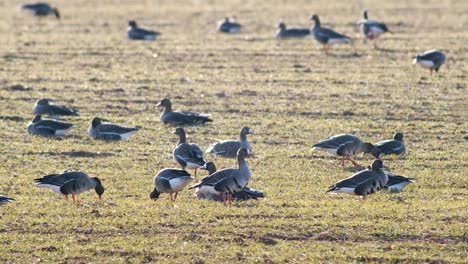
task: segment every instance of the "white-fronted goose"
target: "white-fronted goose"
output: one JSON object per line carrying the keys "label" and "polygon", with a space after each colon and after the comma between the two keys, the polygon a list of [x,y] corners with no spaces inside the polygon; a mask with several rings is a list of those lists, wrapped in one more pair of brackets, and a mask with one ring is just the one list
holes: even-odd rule
{"label": "white-fronted goose", "polygon": [[12,198],[11,198],[1,195],[0,196],[0,205],[2,205],[10,202],[16,200]]}
{"label": "white-fronted goose", "polygon": [[60,14],[57,8],[55,8],[51,7],[48,3],[44,3],[38,2],[40,3],[23,4],[21,5],[21,9],[29,12],[33,15],[38,17],[42,17],[50,15],[55,15],[56,19],[60,19]]}
{"label": "white-fronted goose", "polygon": [[399,132],[394,134],[393,139],[385,140],[376,143],[375,146],[380,150],[382,154],[387,155],[393,154],[396,155],[401,155],[405,153],[406,152],[406,148],[403,139],[403,134]]}
{"label": "white-fronted goose", "polygon": [[41,115],[36,115],[32,121],[28,124],[27,129],[28,133],[33,135],[50,136],[61,136],[65,134],[65,132],[76,126],[72,124],[51,119],[43,119]]}
{"label": "white-fronted goose", "polygon": [[351,44],[351,39],[348,37],[342,34],[336,32],[328,28],[322,27],[319,19],[318,15],[314,15],[310,18],[315,22],[310,31],[316,41],[323,45],[324,45],[324,51],[327,56],[328,54],[332,44],[341,43],[347,44]]}
{"label": "white-fronted goose", "polygon": [[368,195],[379,191],[384,188],[388,181],[388,177],[386,173],[382,170],[383,166],[383,161],[379,160],[375,160],[372,165],[370,170],[366,169],[355,174],[330,186],[327,192],[336,193],[345,193],[353,195],[358,195],[364,198]]}
{"label": "white-fronted goose", "polygon": [[128,22],[129,27],[127,33],[127,35],[129,39],[138,40],[155,40],[157,36],[161,35],[160,34],[160,33],[155,31],[143,29],[144,28],[139,28],[136,22],[132,20]]}
{"label": "white-fronted goose", "polygon": [[403,190],[408,184],[413,183],[416,181],[414,178],[409,178],[391,173],[390,172],[386,172],[386,173],[388,177],[388,181],[384,188],[389,190],[391,192],[402,192]]}
{"label": "white-fronted goose", "polygon": [[310,31],[309,29],[291,28],[287,29],[286,25],[283,21],[278,24],[278,29],[275,36],[278,39],[300,38],[304,38],[310,35]]}
{"label": "white-fronted goose", "polygon": [[182,111],[172,111],[172,102],[166,98],[162,100],[156,105],[159,106],[164,107],[164,108],[160,116],[160,121],[165,124],[170,124],[174,126],[183,126],[198,125],[202,125],[208,122],[212,122],[212,121],[207,114],[201,114],[192,112]]}
{"label": "white-fronted goose", "polygon": [[426,68],[430,70],[430,72],[431,76],[434,69],[437,73],[438,72],[440,67],[446,62],[446,58],[445,54],[438,50],[434,49],[435,50],[430,50],[423,53],[424,54],[419,54],[414,57],[413,64],[417,64],[424,68]]}
{"label": "white-fronted goose", "polygon": [[35,104],[33,109],[33,113],[37,115],[42,115],[46,114],[50,116],[55,117],[65,115],[69,115],[78,116],[79,112],[76,110],[65,106],[52,104],[47,100],[47,99],[44,98],[37,100]]}
{"label": "white-fronted goose", "polygon": [[128,127],[123,127],[115,124],[107,123],[102,123],[102,119],[97,117],[93,118],[90,126],[88,129],[88,135],[94,139],[109,140],[128,140],[130,135],[136,133],[139,129],[135,127],[134,128]]}
{"label": "white-fronted goose", "polygon": [[99,178],[95,177],[89,177],[86,173],[79,171],[64,171],[63,173],[47,175],[41,178],[33,179],[36,186],[48,188],[57,193],[62,194],[68,199],[68,195],[72,195],[72,198],[74,202],[76,201],[75,196],[87,190],[94,189],[100,199],[105,190]]}
{"label": "white-fronted goose", "polygon": [[355,155],[361,153],[370,153],[374,158],[381,159],[381,151],[377,148],[372,143],[364,142],[356,136],[347,134],[340,134],[321,141],[313,146],[313,150],[318,150],[327,152],[334,155],[340,156],[342,157],[341,166],[344,166],[345,160],[349,160],[355,167],[359,165],[351,158]]}
{"label": "white-fronted goose", "polygon": [[230,168],[219,170],[212,174],[207,177],[203,178],[201,182],[190,187],[190,189],[194,188],[198,188],[196,193],[213,194],[218,195],[223,197],[223,202],[226,203],[226,195],[229,202],[229,205],[231,205],[232,198],[232,194],[240,191],[246,187],[251,178],[252,173],[245,159],[248,155],[247,149],[242,148],[238,150],[237,158],[238,160],[238,168]]}
{"label": "white-fronted goose", "polygon": [[384,23],[368,19],[368,13],[366,9],[363,13],[363,15],[364,19],[357,22],[358,25],[360,25],[360,29],[365,38],[374,41],[374,47],[377,48],[377,40],[380,35],[387,32],[392,33],[387,27]]}
{"label": "white-fronted goose", "polygon": [[223,157],[234,158],[237,156],[237,152],[239,148],[246,148],[250,156],[252,153],[252,149],[250,144],[247,139],[247,134],[254,134],[253,130],[248,127],[243,127],[240,132],[240,140],[227,140],[218,142],[209,147],[206,151],[206,153],[211,153],[216,156],[218,155]]}
{"label": "white-fronted goose", "polygon": [[225,17],[224,19],[218,22],[218,24],[217,28],[219,32],[228,33],[236,33],[240,32],[242,26],[233,19],[228,17]]}
{"label": "white-fronted goose", "polygon": [[197,169],[203,167],[206,162],[204,159],[202,151],[198,145],[193,143],[187,143],[185,130],[182,128],[177,128],[172,133],[179,136],[179,140],[173,152],[173,156],[176,161],[181,165],[182,169],[186,168],[195,170],[195,178]]}
{"label": "white-fronted goose", "polygon": [[[240,191],[233,194],[232,197],[233,200],[239,200],[243,201],[253,199],[263,198],[265,197],[264,192],[251,188],[250,188],[246,186]],[[197,198],[200,199],[204,199],[218,201],[223,201],[223,197],[219,195],[211,193],[197,193]],[[216,172],[217,168],[213,162],[207,162],[203,168],[201,168],[207,170],[209,175],[211,175]]]}
{"label": "white-fronted goose", "polygon": [[[154,190],[151,192],[150,197],[152,199],[158,199],[161,193],[169,193],[171,201],[175,201],[177,197],[178,192],[182,190],[189,182],[193,180],[193,178],[187,171],[178,169],[167,168],[160,171],[158,173],[154,178],[154,182],[155,186]],[[173,198],[173,193],[175,194]]]}

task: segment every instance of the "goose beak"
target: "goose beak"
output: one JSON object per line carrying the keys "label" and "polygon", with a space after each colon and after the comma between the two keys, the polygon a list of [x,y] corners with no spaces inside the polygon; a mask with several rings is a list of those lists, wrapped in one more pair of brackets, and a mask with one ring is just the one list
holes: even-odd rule
{"label": "goose beak", "polygon": [[176,130],[175,130],[170,133],[175,134],[176,134]]}
{"label": "goose beak", "polygon": [[255,134],[253,129],[249,129],[249,134]]}
{"label": "goose beak", "polygon": [[157,106],[161,106],[161,102],[159,102],[155,105]]}
{"label": "goose beak", "polygon": [[201,169],[206,170],[207,166],[206,167],[206,163],[202,166],[198,168]]}

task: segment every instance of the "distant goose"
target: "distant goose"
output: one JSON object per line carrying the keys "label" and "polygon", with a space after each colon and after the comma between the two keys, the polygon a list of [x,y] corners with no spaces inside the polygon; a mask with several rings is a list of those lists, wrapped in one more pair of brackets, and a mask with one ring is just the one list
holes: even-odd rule
{"label": "distant goose", "polygon": [[[171,201],[175,201],[177,197],[178,192],[182,190],[188,183],[194,179],[188,172],[184,170],[167,168],[160,171],[158,173],[154,178],[154,182],[155,186],[154,190],[151,192],[150,197],[152,199],[158,199],[161,193],[169,193]],[[173,193],[175,193],[174,198]]]}
{"label": "distant goose", "polygon": [[133,20],[128,22],[129,27],[127,33],[129,39],[140,40],[155,40],[158,35],[159,37],[160,33],[159,32],[148,30],[143,29],[138,27],[137,23]]}
{"label": "distant goose", "polygon": [[61,136],[65,134],[65,132],[76,126],[72,124],[51,119],[43,119],[41,115],[36,115],[32,121],[28,124],[27,129],[28,133],[33,135],[50,136]]}
{"label": "distant goose", "polygon": [[342,34],[336,32],[330,29],[323,27],[321,27],[321,24],[318,15],[315,15],[311,16],[311,20],[314,20],[315,23],[313,27],[312,27],[310,31],[316,41],[323,45],[324,45],[324,51],[327,56],[328,54],[332,44],[341,43],[347,44],[351,44],[352,43],[350,38]]}
{"label": "distant goose", "polygon": [[246,187],[252,176],[252,173],[245,159],[248,155],[247,149],[242,148],[238,150],[237,158],[238,160],[238,168],[230,168],[219,170],[212,174],[207,177],[203,178],[201,182],[190,187],[189,189],[198,188],[196,193],[202,193],[206,195],[213,194],[220,196],[222,196],[224,204],[226,201],[226,195],[229,202],[229,205],[231,205],[232,195],[240,191]]}
{"label": "distant goose", "polygon": [[345,179],[340,181],[329,187],[329,190],[326,192],[337,193],[345,193],[353,195],[358,195],[364,198],[368,195],[379,191],[385,187],[388,181],[388,177],[386,173],[382,170],[383,166],[383,162],[380,160],[376,160],[372,163],[371,170],[364,170],[357,173]]}
{"label": "distant goose", "polygon": [[243,127],[240,132],[240,140],[229,140],[221,141],[209,147],[206,151],[206,153],[211,153],[216,156],[218,155],[225,157],[234,158],[237,156],[237,152],[239,148],[246,148],[250,156],[252,153],[252,148],[250,144],[247,139],[247,134],[254,134],[253,130],[248,127]]}
{"label": "distant goose", "polygon": [[385,155],[395,154],[396,155],[401,155],[405,153],[406,152],[406,148],[403,139],[403,134],[399,132],[393,136],[393,139],[385,140],[379,142],[374,145]]}
{"label": "distant goose", "polygon": [[170,100],[166,98],[160,101],[157,106],[165,107],[164,108],[160,116],[160,121],[165,124],[170,124],[174,126],[183,126],[198,125],[202,125],[208,122],[212,122],[212,121],[207,114],[201,114],[192,112],[182,111],[172,111],[172,104]]}
{"label": "distant goose", "polygon": [[345,160],[349,160],[355,167],[359,165],[351,158],[355,155],[361,153],[370,153],[374,158],[381,159],[381,151],[375,146],[372,143],[364,142],[356,136],[347,134],[340,134],[321,141],[313,146],[313,150],[318,150],[327,152],[334,155],[341,156],[342,158],[341,166],[345,166],[344,165]]}
{"label": "distant goose", "polygon": [[370,40],[374,40],[374,47],[377,48],[377,40],[380,35],[387,32],[392,33],[387,27],[385,24],[377,21],[372,20],[368,20],[368,14],[366,9],[363,13],[364,19],[357,22],[358,25],[360,25],[361,32],[364,36],[366,38]]}
{"label": "distant goose", "polygon": [[[232,195],[232,199],[237,200],[247,200],[254,199],[263,198],[265,197],[264,192],[247,187],[244,187],[241,191],[237,192]],[[197,196],[198,199],[205,199],[217,201],[223,201],[223,197],[220,195],[215,194],[211,193],[198,193]],[[211,175],[216,172],[217,168],[213,162],[209,162],[205,164],[205,166],[201,169],[203,169],[207,170],[209,175]]]}
{"label": "distant goose", "polygon": [[90,126],[88,129],[88,135],[94,139],[109,140],[128,140],[130,135],[136,133],[139,129],[135,127],[133,128],[129,127],[125,127],[114,124],[108,123],[102,123],[102,119],[97,117],[93,118]]}
{"label": "distant goose", "polygon": [[50,15],[55,15],[56,19],[60,19],[60,14],[57,8],[55,8],[51,7],[48,3],[32,3],[30,4],[23,4],[21,5],[21,9],[29,12],[33,15],[35,16],[42,17]]}
{"label": "distant goose", "polygon": [[278,29],[275,37],[278,39],[298,38],[304,38],[310,35],[310,30],[308,29],[303,29],[293,28],[287,29],[286,25],[283,21],[278,24]]}
{"label": "distant goose", "polygon": [[0,196],[0,205],[2,205],[10,202],[16,199],[11,198],[1,195]]}
{"label": "distant goose", "polygon": [[435,50],[430,50],[416,56],[413,61],[413,64],[417,64],[424,68],[428,68],[430,70],[430,74],[432,75],[433,70],[435,70],[437,74],[437,71],[438,73],[440,67],[446,62],[446,58],[445,54],[438,50],[433,49]]}
{"label": "distant goose", "polygon": [[182,169],[188,168],[189,169],[195,170],[195,178],[197,169],[203,167],[206,162],[204,159],[202,151],[198,145],[193,143],[187,143],[185,130],[182,128],[178,128],[171,133],[179,135],[179,140],[173,152],[173,156],[176,161],[181,165]]}
{"label": "distant goose", "polygon": [[77,116],[80,114],[77,110],[60,105],[51,104],[47,99],[43,98],[38,100],[37,100],[34,106],[33,111],[34,114],[42,115],[47,114],[47,115],[55,117],[63,115],[70,115]]}
{"label": "distant goose", "polygon": [[62,194],[68,199],[68,195],[72,195],[72,198],[75,203],[76,199],[75,196],[81,193],[94,188],[100,200],[105,190],[99,178],[95,177],[89,177],[86,173],[79,171],[64,171],[63,173],[47,175],[41,178],[34,179],[35,186],[48,188],[57,193]]}
{"label": "distant goose", "polygon": [[402,176],[396,175],[392,173],[388,172],[386,172],[386,173],[388,177],[388,181],[384,188],[387,189],[392,192],[402,192],[405,186],[416,181],[414,178],[409,178]]}
{"label": "distant goose", "polygon": [[218,26],[217,28],[219,32],[228,33],[236,33],[240,32],[241,26],[239,23],[235,22],[235,20],[228,17],[225,18],[225,19],[218,22]]}

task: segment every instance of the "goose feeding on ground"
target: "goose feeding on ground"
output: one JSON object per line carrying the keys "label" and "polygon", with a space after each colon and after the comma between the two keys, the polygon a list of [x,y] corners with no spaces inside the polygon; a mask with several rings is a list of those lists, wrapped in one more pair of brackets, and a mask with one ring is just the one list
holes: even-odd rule
{"label": "goose feeding on ground", "polygon": [[436,73],[437,73],[442,65],[446,63],[446,58],[445,54],[438,50],[433,49],[435,50],[430,50],[423,53],[424,54],[419,54],[414,57],[413,64],[416,64],[422,66],[420,67],[426,68],[430,70],[430,74],[432,75],[434,69]]}
{"label": "goose feeding on ground", "polygon": [[60,14],[57,8],[53,7],[51,7],[48,3],[44,3],[40,2],[38,3],[22,4],[20,7],[21,9],[29,12],[33,15],[39,17],[44,17],[49,15],[53,15],[58,19],[60,19]]}
{"label": "goose feeding on ground", "polygon": [[182,190],[186,185],[194,179],[187,171],[183,170],[170,168],[166,168],[158,172],[158,173],[154,178],[154,183],[155,187],[153,191],[151,192],[150,197],[152,199],[158,199],[161,193],[169,193],[171,201],[175,201],[177,197],[178,192]]}

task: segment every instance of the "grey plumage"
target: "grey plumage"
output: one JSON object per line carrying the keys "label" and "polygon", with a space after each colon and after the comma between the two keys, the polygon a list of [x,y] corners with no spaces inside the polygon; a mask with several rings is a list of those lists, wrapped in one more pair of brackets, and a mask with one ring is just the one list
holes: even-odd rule
{"label": "grey plumage", "polygon": [[397,155],[401,155],[405,153],[406,151],[406,147],[403,140],[403,134],[399,132],[393,136],[393,139],[385,140],[376,143],[375,145],[382,153],[383,154],[388,155],[392,154]]}
{"label": "grey plumage", "polygon": [[12,198],[11,198],[1,195],[0,196],[0,205],[2,205],[10,202],[16,200]]}
{"label": "grey plumage", "polygon": [[386,173],[388,177],[388,181],[384,188],[387,189],[392,192],[402,192],[403,190],[407,185],[416,181],[414,178],[409,178],[391,173],[390,172],[386,172]]}
{"label": "grey plumage", "polygon": [[75,196],[81,193],[90,189],[95,189],[95,191],[98,195],[100,200],[105,190],[99,178],[95,177],[89,177],[86,173],[79,171],[64,171],[63,173],[46,175],[41,178],[33,179],[36,186],[48,188],[57,193],[63,194],[67,197],[71,194],[74,202],[75,200]]}
{"label": "grey plumage", "polygon": [[327,56],[330,48],[330,45],[337,43],[351,44],[351,39],[345,35],[336,32],[328,28],[322,27],[318,15],[314,15],[310,18],[315,22],[310,31],[316,41],[323,45],[324,45],[324,51]]}
{"label": "grey plumage", "polygon": [[27,125],[27,129],[28,133],[33,135],[48,136],[60,136],[65,134],[65,132],[75,126],[70,123],[63,122],[52,119],[43,119],[41,115],[36,115],[32,121]]}
{"label": "grey plumage", "polygon": [[[152,199],[158,199],[161,193],[170,193],[171,200],[175,200],[179,191],[181,191],[189,182],[193,180],[193,178],[188,172],[184,170],[167,168],[160,171],[154,178],[154,183],[155,187],[153,191],[151,192],[150,197]],[[175,193],[175,197],[172,196],[173,193]]]}
{"label": "grey plumage", "polygon": [[21,9],[30,12],[32,15],[40,17],[51,15],[53,15],[58,19],[60,19],[60,14],[57,8],[51,7],[48,3],[38,2],[39,3],[23,4],[21,5]]}
{"label": "grey plumage", "polygon": [[78,116],[79,112],[76,110],[65,106],[52,104],[47,100],[47,99],[44,98],[37,100],[34,106],[33,111],[34,114],[42,115],[46,114],[50,116],[54,116],[69,115]]}
{"label": "grey plumage", "polygon": [[250,144],[247,139],[247,134],[254,134],[253,130],[248,127],[243,127],[240,132],[240,140],[227,140],[218,142],[209,147],[205,152],[210,153],[217,156],[217,155],[230,158],[234,158],[237,156],[237,152],[239,148],[243,148],[247,149],[250,155],[252,152],[252,148]]}
{"label": "grey plumage", "polygon": [[382,170],[383,166],[383,162],[380,160],[376,160],[372,163],[371,170],[367,169],[359,172],[345,179],[340,181],[329,187],[328,192],[335,193],[339,193],[341,192],[364,197],[364,198],[368,195],[379,191],[384,188],[388,181],[388,177],[386,173]]}
{"label": "grey plumage", "polygon": [[298,38],[304,38],[310,35],[310,30],[308,29],[291,28],[287,29],[286,25],[283,21],[278,24],[278,29],[275,36],[278,39]]}
{"label": "grey plumage", "polygon": [[434,69],[437,73],[442,65],[446,63],[446,58],[445,54],[438,50],[433,49],[435,50],[430,50],[425,52],[421,54],[416,55],[413,61],[413,64],[417,64],[421,66],[430,70],[430,72],[431,76]]}
{"label": "grey plumage", "polygon": [[119,125],[108,123],[102,123],[102,119],[96,117],[91,121],[91,125],[88,129],[88,135],[94,139],[109,140],[128,140],[130,135],[136,133],[139,129],[135,127],[124,127]]}
{"label": "grey plumage", "polygon": [[138,40],[155,40],[160,34],[160,33],[156,31],[148,30],[141,28],[139,28],[136,22],[132,20],[128,22],[129,27],[127,33],[127,35],[129,39]]}
{"label": "grey plumage", "polygon": [[218,22],[218,24],[217,28],[219,32],[228,33],[236,33],[240,32],[241,26],[239,23],[235,22],[235,20],[228,17],[226,17],[226,18]]}
{"label": "grey plumage", "polygon": [[179,140],[173,152],[173,157],[179,164],[184,169],[186,168],[195,170],[195,178],[196,176],[196,170],[204,165],[206,162],[204,159],[202,151],[198,145],[193,143],[187,143],[185,130],[182,128],[178,128],[171,133],[179,135]]}
{"label": "grey plumage", "polygon": [[212,122],[212,121],[207,114],[201,114],[192,112],[182,111],[172,111],[172,104],[170,100],[166,98],[160,101],[157,106],[165,107],[164,108],[160,116],[160,121],[165,124],[170,124],[174,126],[181,126],[202,125],[208,122]]}
{"label": "grey plumage", "polygon": [[370,40],[374,40],[374,46],[377,47],[376,45],[376,41],[379,36],[384,33],[391,32],[384,23],[373,20],[369,20],[367,11],[366,9],[363,13],[363,15],[364,19],[357,22],[357,23],[360,27],[360,30],[364,37]]}

